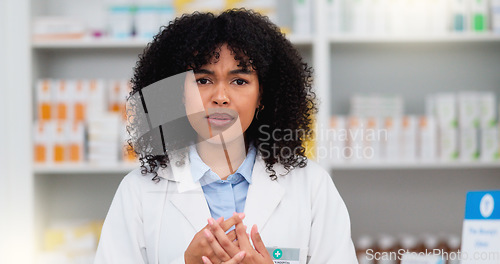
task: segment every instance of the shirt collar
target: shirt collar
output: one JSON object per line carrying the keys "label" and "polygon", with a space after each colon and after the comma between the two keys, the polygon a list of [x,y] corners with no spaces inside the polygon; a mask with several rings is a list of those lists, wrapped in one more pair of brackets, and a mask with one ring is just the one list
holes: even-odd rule
{"label": "shirt collar", "polygon": [[[191,167],[191,172],[194,182],[199,181],[203,176],[207,175],[211,171],[210,167],[203,162],[196,149],[195,145],[191,145],[189,151],[189,156]],[[249,144],[246,158],[234,174],[240,174],[248,183],[252,183],[252,172],[256,157],[256,149],[253,144]]]}

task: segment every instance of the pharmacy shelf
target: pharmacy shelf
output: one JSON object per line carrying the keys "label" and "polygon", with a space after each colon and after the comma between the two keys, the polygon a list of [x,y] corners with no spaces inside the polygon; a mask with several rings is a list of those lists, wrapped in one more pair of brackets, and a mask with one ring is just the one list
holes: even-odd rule
{"label": "pharmacy shelf", "polygon": [[58,49],[62,48],[69,49],[85,49],[108,48],[123,48],[140,49],[145,48],[149,41],[142,39],[131,39],[127,40],[113,39],[102,38],[104,39],[79,39],[57,40],[33,40],[32,47],[36,49]]}
{"label": "pharmacy shelf", "polygon": [[113,164],[107,165],[94,164],[84,163],[79,164],[70,164],[52,165],[34,164],[34,173],[38,175],[69,174],[67,175],[76,174],[122,174],[124,175],[140,166],[140,163],[123,163],[112,165]]}
{"label": "pharmacy shelf", "polygon": [[485,162],[477,161],[461,162],[463,161],[451,161],[447,162],[441,161],[423,161],[417,162],[403,161],[397,162],[381,161],[379,162],[354,162],[334,163],[330,163],[329,168],[334,171],[363,170],[419,170],[423,169],[428,170],[433,170],[474,169],[500,169],[500,161]]}
{"label": "pharmacy shelf", "polygon": [[[150,40],[142,39],[127,39],[129,40],[104,38],[100,39],[85,38],[83,39],[77,39],[55,40],[32,40],[32,47],[35,49],[82,49],[102,49],[113,48],[136,49],[141,49],[145,48]],[[292,43],[298,46],[308,46],[313,44],[313,40],[312,36],[300,35],[292,35],[287,36]]]}
{"label": "pharmacy shelf", "polygon": [[437,43],[441,42],[445,43],[450,42],[456,43],[457,42],[500,42],[500,34],[490,33],[448,33],[450,34],[438,35],[371,35],[373,36],[350,34],[343,34],[333,35],[329,37],[329,41],[331,44],[340,43],[415,43]]}

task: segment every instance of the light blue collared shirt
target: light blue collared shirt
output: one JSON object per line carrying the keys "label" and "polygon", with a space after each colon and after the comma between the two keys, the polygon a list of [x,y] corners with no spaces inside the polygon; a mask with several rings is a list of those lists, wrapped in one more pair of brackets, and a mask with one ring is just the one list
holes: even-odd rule
{"label": "light blue collared shirt", "polygon": [[235,173],[228,176],[227,180],[223,180],[204,163],[198,154],[195,146],[191,146],[189,154],[192,175],[195,182],[199,181],[202,187],[211,215],[215,220],[222,216],[226,219],[230,218],[234,212],[240,213],[244,211],[245,203],[249,186],[252,180],[252,173],[256,155],[256,149],[253,144],[249,144],[247,155],[245,159]]}

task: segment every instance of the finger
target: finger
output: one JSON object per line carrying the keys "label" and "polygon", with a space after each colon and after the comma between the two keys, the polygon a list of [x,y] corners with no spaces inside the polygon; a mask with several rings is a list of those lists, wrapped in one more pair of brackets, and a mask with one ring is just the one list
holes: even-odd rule
{"label": "finger", "polygon": [[[241,262],[244,258],[246,254],[244,251],[241,251],[233,257],[233,258],[226,262],[222,262],[220,263],[229,264],[237,264]],[[202,256],[202,260],[204,264],[214,264],[206,256]]]}
{"label": "finger", "polygon": [[228,230],[233,226],[240,222],[244,219],[245,215],[244,213],[236,213],[238,214],[233,214],[233,216],[229,218],[220,224],[221,227],[224,231],[225,232]]}
{"label": "finger", "polygon": [[238,252],[233,258],[226,262],[222,262],[222,263],[227,264],[237,264],[241,263],[245,256],[246,256],[246,252],[242,251]]}
{"label": "finger", "polygon": [[228,239],[231,241],[235,241],[236,237],[236,233],[235,230],[233,230],[228,233],[227,234]]}
{"label": "finger", "polygon": [[246,252],[245,251],[241,251],[235,255],[232,259],[227,262],[224,263],[227,264],[237,264],[241,262],[242,262],[242,261],[246,255]]}
{"label": "finger", "polygon": [[211,260],[206,257],[207,256],[202,256],[202,260],[204,264],[214,264],[210,261]]}
{"label": "finger", "polygon": [[262,255],[265,256],[269,254],[263,242],[259,232],[258,231],[257,225],[253,225],[251,231],[251,238],[254,246],[257,252],[258,252]]}
{"label": "finger", "polygon": [[[222,217],[219,218],[215,221],[220,224],[221,223],[224,221],[224,218]],[[205,229],[209,228],[209,225],[208,224],[199,231],[203,231]]]}
{"label": "finger", "polygon": [[236,229],[237,239],[239,243],[240,248],[248,252],[252,252],[250,251],[254,249],[253,248],[250,243],[249,239],[246,232],[246,227],[243,223],[239,223],[236,225]]}
{"label": "finger", "polygon": [[214,220],[210,218],[208,219],[210,228],[209,229],[215,238],[222,249],[226,252],[232,257],[236,255],[240,250],[236,247],[234,245],[232,242],[235,239],[231,240],[229,239],[225,232]]}
{"label": "finger", "polygon": [[220,245],[209,229],[205,229],[204,232],[206,238],[216,257],[223,261],[228,261],[226,260],[232,259]]}

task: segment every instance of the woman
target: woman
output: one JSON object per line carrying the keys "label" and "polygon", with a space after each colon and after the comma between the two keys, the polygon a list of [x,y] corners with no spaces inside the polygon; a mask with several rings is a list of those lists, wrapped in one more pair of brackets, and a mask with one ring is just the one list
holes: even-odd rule
{"label": "woman", "polygon": [[120,184],[104,224],[95,263],[278,263],[357,263],[350,235],[350,223],[346,207],[327,172],[305,157],[304,141],[310,139],[312,116],[316,110],[311,84],[311,71],[291,44],[269,20],[254,12],[241,9],[226,11],[219,15],[194,13],[177,19],[161,31],[148,46],[136,65],[131,95],[128,101],[131,143],[140,157],[142,167],[128,174]]}

